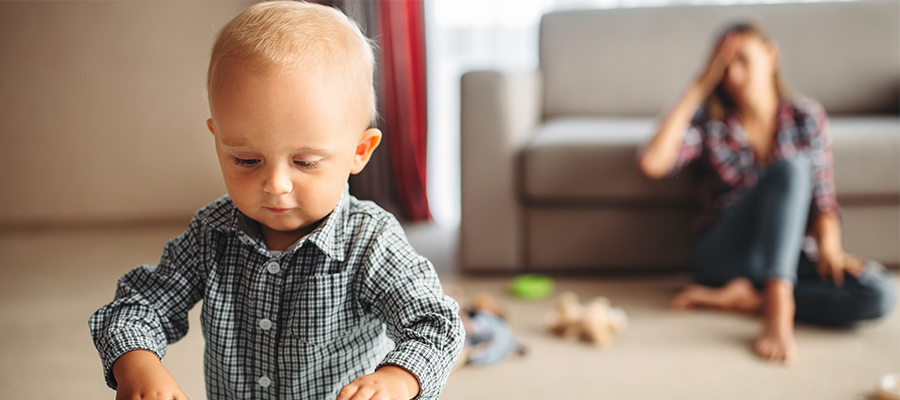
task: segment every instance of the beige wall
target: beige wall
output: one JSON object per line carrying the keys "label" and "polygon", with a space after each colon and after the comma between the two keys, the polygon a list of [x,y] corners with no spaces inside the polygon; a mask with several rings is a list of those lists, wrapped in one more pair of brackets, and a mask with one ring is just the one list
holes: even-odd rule
{"label": "beige wall", "polygon": [[101,2],[64,1],[60,2],[0,2],[0,152],[4,164],[0,173],[0,226],[61,222],[87,222],[94,223],[187,218],[200,207],[225,193],[210,135],[204,122],[209,116],[205,90],[205,75],[209,51],[217,29],[252,2],[196,1],[163,2],[147,1],[123,1]]}

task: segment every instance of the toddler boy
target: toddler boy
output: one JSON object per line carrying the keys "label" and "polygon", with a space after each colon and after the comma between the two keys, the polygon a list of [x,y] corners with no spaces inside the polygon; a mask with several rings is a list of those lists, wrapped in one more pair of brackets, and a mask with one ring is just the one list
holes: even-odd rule
{"label": "toddler boy", "polygon": [[94,313],[89,322],[109,386],[117,390],[117,398],[187,399],[160,361],[168,344],[179,340],[188,331],[187,311],[202,298],[201,322],[206,345],[204,361],[208,399],[382,399],[437,398],[461,349],[464,335],[456,303],[443,293],[431,263],[411,249],[397,220],[376,205],[348,195],[347,176],[360,172],[381,140],[381,132],[368,128],[375,115],[372,48],[354,23],[332,8],[299,2],[271,2],[254,5],[226,25],[213,46],[208,75],[211,118],[206,122],[213,135],[228,194],[198,211],[185,232],[167,243],[159,264],[138,266],[119,279],[115,300]]}

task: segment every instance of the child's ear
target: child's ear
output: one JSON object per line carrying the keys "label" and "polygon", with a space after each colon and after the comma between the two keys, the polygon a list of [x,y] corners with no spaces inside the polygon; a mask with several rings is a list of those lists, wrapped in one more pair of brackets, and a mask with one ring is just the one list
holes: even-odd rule
{"label": "child's ear", "polygon": [[215,135],[214,129],[213,122],[211,118],[210,118],[206,120],[209,131],[214,135]]}
{"label": "child's ear", "polygon": [[378,129],[373,128],[365,131],[357,145],[353,160],[351,167],[351,174],[357,174],[362,171],[370,159],[373,152],[381,142],[382,132]]}

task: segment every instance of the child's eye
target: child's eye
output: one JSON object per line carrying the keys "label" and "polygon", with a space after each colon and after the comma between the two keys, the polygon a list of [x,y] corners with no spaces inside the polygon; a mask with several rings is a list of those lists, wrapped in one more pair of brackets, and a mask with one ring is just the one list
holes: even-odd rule
{"label": "child's eye", "polygon": [[317,161],[294,161],[294,164],[302,168],[311,169],[317,167]]}
{"label": "child's eye", "polygon": [[260,160],[256,159],[245,159],[235,158],[234,160],[235,164],[239,165],[240,166],[251,167],[259,163]]}

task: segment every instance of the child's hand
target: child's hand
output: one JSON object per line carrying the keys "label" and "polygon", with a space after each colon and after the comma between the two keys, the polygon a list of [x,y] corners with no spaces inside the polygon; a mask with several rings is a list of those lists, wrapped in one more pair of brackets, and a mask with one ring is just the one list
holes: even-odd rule
{"label": "child's hand", "polygon": [[402,368],[388,365],[380,368],[373,373],[358,378],[342,389],[336,400],[408,400],[419,394],[419,384],[417,379],[414,375]]}
{"label": "child's hand", "polygon": [[156,355],[151,352],[142,350],[136,350],[123,354],[113,365],[113,375],[118,383],[116,400],[146,399],[151,400],[188,400],[173,377],[159,361]]}

